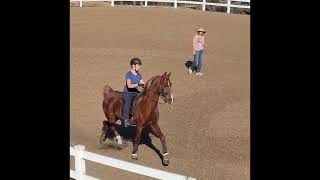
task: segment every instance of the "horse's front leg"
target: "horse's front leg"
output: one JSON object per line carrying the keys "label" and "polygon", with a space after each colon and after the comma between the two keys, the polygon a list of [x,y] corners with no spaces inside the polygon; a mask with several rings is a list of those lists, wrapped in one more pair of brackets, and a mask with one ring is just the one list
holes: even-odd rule
{"label": "horse's front leg", "polygon": [[169,156],[168,158],[169,152],[168,154],[165,140],[165,137],[161,131],[160,128],[157,123],[151,125],[151,128],[156,137],[160,138],[160,140],[162,144],[162,153],[163,157],[162,161],[163,165],[167,166],[168,164],[169,166]]}
{"label": "horse's front leg", "polygon": [[134,142],[133,149],[131,156],[132,159],[138,159],[138,155],[137,154],[139,143],[140,143],[142,130],[142,126],[137,124],[136,127],[135,138]]}

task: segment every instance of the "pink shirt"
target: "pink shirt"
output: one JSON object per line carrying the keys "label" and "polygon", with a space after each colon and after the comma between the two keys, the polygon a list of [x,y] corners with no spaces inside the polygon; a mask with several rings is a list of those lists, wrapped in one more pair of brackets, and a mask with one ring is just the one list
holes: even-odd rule
{"label": "pink shirt", "polygon": [[204,36],[203,36],[196,34],[193,39],[193,53],[194,55],[196,51],[203,50],[204,48]]}

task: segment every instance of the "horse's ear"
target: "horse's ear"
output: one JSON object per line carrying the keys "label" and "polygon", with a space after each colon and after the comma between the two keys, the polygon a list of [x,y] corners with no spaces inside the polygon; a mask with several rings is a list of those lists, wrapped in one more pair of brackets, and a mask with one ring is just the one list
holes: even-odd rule
{"label": "horse's ear", "polygon": [[170,77],[171,73],[171,72],[166,76],[169,77]]}
{"label": "horse's ear", "polygon": [[162,75],[166,75],[168,73],[166,72]]}
{"label": "horse's ear", "polygon": [[164,82],[163,81],[165,77],[165,75],[161,75],[160,78],[160,82]]}

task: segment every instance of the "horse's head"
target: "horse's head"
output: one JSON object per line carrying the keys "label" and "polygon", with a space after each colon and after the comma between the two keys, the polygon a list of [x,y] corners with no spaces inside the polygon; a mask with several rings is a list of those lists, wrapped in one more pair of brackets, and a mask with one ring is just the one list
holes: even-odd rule
{"label": "horse's head", "polygon": [[172,84],[170,79],[171,71],[168,75],[167,72],[165,72],[162,76],[161,74],[160,81],[160,85],[159,92],[165,102],[170,104],[174,102],[173,101],[172,88],[171,90]]}

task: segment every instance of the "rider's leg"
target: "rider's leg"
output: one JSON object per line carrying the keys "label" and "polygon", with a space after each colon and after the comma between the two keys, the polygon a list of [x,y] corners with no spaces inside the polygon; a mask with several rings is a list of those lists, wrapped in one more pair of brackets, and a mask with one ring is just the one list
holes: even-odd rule
{"label": "rider's leg", "polygon": [[125,120],[124,119],[124,123],[125,127],[130,126],[133,124],[131,118],[130,120],[130,115],[132,110],[134,98],[140,94],[138,93],[125,93],[124,95],[123,93],[124,101],[124,114],[123,116]]}
{"label": "rider's leg", "polygon": [[131,122],[129,119],[130,109],[131,105],[132,97],[131,93],[125,92],[123,92],[122,97],[124,101],[123,114],[122,114],[124,119],[124,123],[125,127],[129,126]]}

